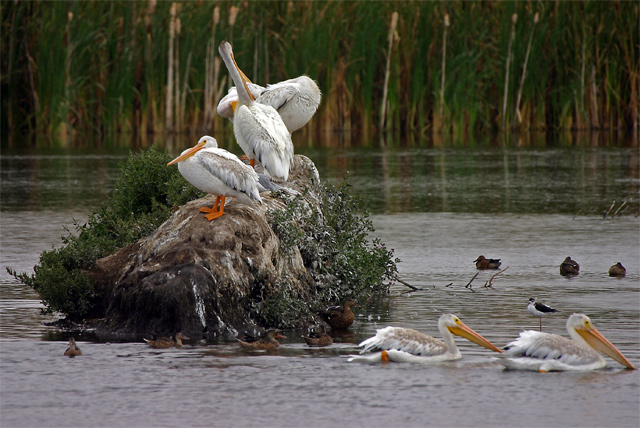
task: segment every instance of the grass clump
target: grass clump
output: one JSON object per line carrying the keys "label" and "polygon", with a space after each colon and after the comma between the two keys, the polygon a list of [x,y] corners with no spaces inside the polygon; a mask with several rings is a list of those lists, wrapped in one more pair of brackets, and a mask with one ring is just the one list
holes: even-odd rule
{"label": "grass clump", "polygon": [[259,313],[261,318],[270,325],[293,327],[302,319],[308,318],[311,312],[327,305],[342,302],[347,296],[356,300],[366,299],[375,294],[387,292],[389,285],[385,281],[397,278],[397,264],[400,260],[393,257],[393,250],[388,249],[379,239],[367,240],[368,233],[375,231],[367,213],[359,212],[359,200],[347,191],[349,186],[345,181],[337,187],[325,186],[321,187],[322,202],[320,211],[311,208],[305,203],[304,194],[293,197],[280,194],[288,206],[283,210],[271,210],[268,215],[272,228],[288,252],[298,249],[309,274],[315,279],[316,287],[312,296],[302,299],[299,292],[289,285],[278,287],[277,292],[264,300]]}
{"label": "grass clump", "polygon": [[95,266],[97,260],[150,234],[171,215],[172,208],[203,195],[185,181],[176,168],[167,167],[166,163],[171,160],[167,152],[152,148],[126,160],[121,167],[121,174],[111,195],[103,204],[90,214],[86,224],[74,223],[75,233],[67,229],[67,235],[62,237],[63,247],[43,252],[33,274],[19,273],[8,267],[8,272],[20,281],[38,292],[45,306],[45,313],[60,312],[75,320],[99,314],[101,309],[99,304],[101,297],[84,271]]}

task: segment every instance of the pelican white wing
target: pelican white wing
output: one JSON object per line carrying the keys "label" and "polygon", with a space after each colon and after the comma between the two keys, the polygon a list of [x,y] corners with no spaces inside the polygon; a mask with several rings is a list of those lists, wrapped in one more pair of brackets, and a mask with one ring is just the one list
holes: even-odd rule
{"label": "pelican white wing", "polygon": [[442,341],[413,329],[389,326],[382,329],[377,330],[376,335],[360,343],[361,353],[372,351],[391,350],[397,350],[420,356],[433,356],[445,353],[447,350],[446,344]]}
{"label": "pelican white wing", "polygon": [[270,106],[254,103],[250,106],[239,105],[234,116],[234,133],[241,148],[250,159],[256,159],[263,165],[267,175],[287,180],[294,153],[291,137],[275,109]]}

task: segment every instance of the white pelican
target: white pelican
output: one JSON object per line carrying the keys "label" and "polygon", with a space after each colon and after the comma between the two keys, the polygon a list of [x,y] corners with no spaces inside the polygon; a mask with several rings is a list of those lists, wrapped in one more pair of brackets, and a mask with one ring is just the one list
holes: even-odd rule
{"label": "white pelican", "polygon": [[530,298],[528,303],[527,310],[532,314],[540,319],[540,332],[542,327],[542,323],[541,321],[542,317],[552,313],[558,312],[557,310],[550,307],[542,303],[536,302],[535,298]]}
{"label": "white pelican", "polygon": [[364,361],[368,362],[387,361],[429,363],[457,360],[462,357],[453,337],[454,334],[465,338],[479,345],[500,353],[501,351],[482,336],[463,323],[458,317],[452,314],[443,314],[438,321],[438,328],[443,339],[443,341],[419,332],[413,329],[397,327],[388,327],[378,330],[376,335],[360,343],[359,346],[363,347],[361,354],[370,351],[381,350],[382,352],[367,356],[352,356],[348,361]]}
{"label": "white pelican", "polygon": [[278,113],[273,107],[255,102],[247,86],[247,78],[240,71],[233,56],[231,45],[224,40],[219,46],[219,52],[237,88],[238,102],[231,102],[234,110],[233,122],[234,126],[234,133],[240,146],[253,165],[256,158],[260,161],[268,175],[287,181],[293,158],[294,150],[289,131]]}
{"label": "white pelican", "polygon": [[575,370],[581,371],[592,370],[606,367],[606,361],[597,351],[602,352],[629,369],[636,369],[592,324],[590,318],[583,314],[574,314],[569,317],[566,327],[572,340],[558,335],[533,331],[523,331],[517,339],[506,346],[503,353],[498,359],[507,369],[530,370],[541,372]]}
{"label": "white pelican", "polygon": [[259,192],[263,187],[259,184],[259,176],[252,168],[244,163],[235,155],[217,146],[217,142],[213,137],[203,136],[193,148],[183,151],[181,155],[166,165],[171,165],[177,163],[179,171],[187,181],[200,190],[217,196],[216,201],[213,208],[203,207],[198,210],[207,213],[205,217],[210,221],[224,215],[225,196],[232,196],[247,204],[252,204],[254,200],[262,204]]}
{"label": "white pelican", "polygon": [[[245,77],[248,89],[258,103],[272,106],[279,113],[289,132],[292,133],[307,124],[315,113],[321,101],[322,95],[317,83],[309,77],[304,75],[274,84],[268,84],[266,88],[251,82],[241,71],[239,72]],[[228,94],[218,103],[217,111],[220,116],[232,119],[234,115],[233,102],[238,102],[238,96],[236,86],[229,88]]]}

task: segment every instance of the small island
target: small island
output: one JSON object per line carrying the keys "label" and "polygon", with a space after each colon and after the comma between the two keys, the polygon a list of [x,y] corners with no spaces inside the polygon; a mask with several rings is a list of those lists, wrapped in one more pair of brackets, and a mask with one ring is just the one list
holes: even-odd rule
{"label": "small island", "polygon": [[264,204],[246,205],[229,198],[225,215],[210,222],[197,209],[211,205],[216,197],[199,192],[183,179],[175,168],[166,167],[169,153],[153,148],[130,158],[122,167],[121,176],[111,197],[91,214],[86,224],[76,224],[76,233],[63,238],[64,246],[43,253],[33,275],[9,272],[39,293],[48,311],[61,313],[67,317],[54,325],[71,330],[93,330],[100,340],[138,340],[149,335],[170,336],[179,331],[193,339],[215,340],[236,337],[239,332],[252,329],[301,327],[320,321],[315,312],[326,305],[340,303],[346,298],[361,300],[388,291],[388,280],[397,277],[396,260],[381,241],[367,238],[373,227],[366,213],[360,213],[356,198],[347,192],[346,182],[336,188],[323,185],[313,161],[304,156],[296,154],[288,181],[278,183],[280,190],[261,194]]}

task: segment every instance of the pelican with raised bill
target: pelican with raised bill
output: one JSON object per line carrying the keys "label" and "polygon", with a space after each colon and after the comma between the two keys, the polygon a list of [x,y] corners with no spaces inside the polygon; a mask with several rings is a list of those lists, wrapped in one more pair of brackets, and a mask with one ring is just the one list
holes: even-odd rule
{"label": "pelican with raised bill", "polygon": [[194,147],[184,151],[181,155],[166,165],[172,165],[178,162],[178,170],[186,180],[200,190],[217,196],[213,208],[201,207],[200,211],[206,213],[205,217],[210,221],[224,215],[225,196],[231,196],[248,205],[253,205],[253,201],[263,204],[259,192],[265,188],[259,184],[259,176],[252,168],[241,161],[238,157],[224,149],[218,147],[215,138],[208,136],[203,136]]}
{"label": "pelican with raised bill", "polygon": [[387,327],[377,330],[377,334],[359,344],[362,349],[361,354],[371,351],[381,351],[366,355],[351,355],[348,361],[373,362],[383,362],[388,361],[422,363],[434,363],[461,359],[462,356],[455,342],[454,335],[465,338],[476,344],[496,352],[502,352],[486,339],[466,325],[456,316],[452,314],[443,314],[438,321],[438,328],[443,340],[438,339],[409,328],[395,327]]}
{"label": "pelican with raised bill", "polygon": [[535,298],[530,298],[528,304],[527,309],[533,316],[539,317],[540,321],[540,331],[542,331],[542,317],[552,313],[558,312],[558,310],[552,308],[542,303],[536,302]]}
{"label": "pelican with raised bill", "polygon": [[[247,87],[257,103],[273,106],[280,115],[289,132],[292,133],[307,124],[315,113],[321,101],[322,95],[317,83],[309,77],[304,75],[274,84],[268,84],[266,88],[251,82],[240,70],[246,80]],[[220,116],[233,120],[234,114],[233,103],[239,100],[236,86],[230,88],[226,96],[221,99],[217,107],[217,111]]]}
{"label": "pelican with raised bill", "polygon": [[255,159],[260,162],[268,175],[286,181],[293,161],[294,149],[290,134],[279,113],[270,105],[261,104],[256,102],[248,86],[248,80],[238,67],[234,58],[231,45],[224,40],[219,46],[219,52],[237,88],[238,102],[232,102],[234,134],[238,143],[254,167]]}
{"label": "pelican with raised bill", "polygon": [[594,327],[589,317],[583,314],[574,314],[569,317],[566,326],[570,339],[554,334],[532,331],[523,331],[516,340],[507,344],[502,355],[497,360],[508,369],[537,371],[541,372],[556,371],[588,371],[606,367],[606,361],[599,351],[610,357],[629,369],[637,368],[623,356],[621,352]]}

